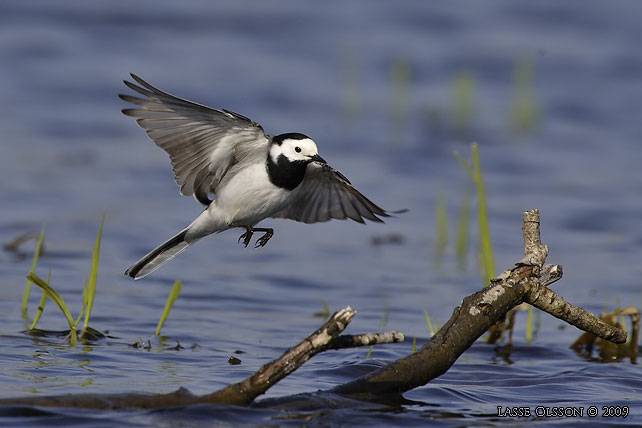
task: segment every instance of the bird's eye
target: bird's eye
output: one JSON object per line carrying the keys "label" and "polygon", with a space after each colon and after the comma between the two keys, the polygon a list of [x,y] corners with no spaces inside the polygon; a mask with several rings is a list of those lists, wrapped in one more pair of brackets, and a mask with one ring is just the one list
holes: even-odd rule
{"label": "bird's eye", "polygon": [[297,146],[296,148],[295,146],[295,152],[299,153],[301,152],[301,148]]}

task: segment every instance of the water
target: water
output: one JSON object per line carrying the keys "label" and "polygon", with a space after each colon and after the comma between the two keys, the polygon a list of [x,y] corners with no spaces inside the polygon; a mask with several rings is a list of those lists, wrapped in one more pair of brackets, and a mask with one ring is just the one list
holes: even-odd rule
{"label": "water", "polygon": [[[27,337],[19,306],[33,244],[22,247],[23,256],[3,251],[0,261],[2,397],[75,393],[170,392],[181,386],[201,395],[243,378],[321,325],[321,298],[334,310],[350,305],[360,311],[348,330],[352,333],[375,331],[386,312],[386,329],[402,330],[410,340],[375,349],[367,361],[365,348],[320,354],[268,392],[270,398],[330,388],[410,352],[413,336],[421,345],[428,335],[422,308],[442,325],[462,298],[480,287],[472,235],[466,271],[457,271],[453,247],[454,225],[467,178],[451,151],[467,156],[469,141],[479,141],[497,269],[507,268],[521,256],[521,210],[540,208],[543,240],[550,247],[549,262],[563,264],[565,277],[553,287],[569,300],[596,313],[624,305],[640,307],[642,184],[639,116],[642,91],[638,3],[560,2],[519,3],[507,1],[429,5],[417,2],[372,5],[368,2],[302,4],[298,2],[157,2],[5,1],[0,7],[0,189],[0,242],[47,225],[46,250],[37,270],[42,277],[52,268],[52,283],[77,315],[81,302],[80,289],[89,271],[89,257],[101,214],[106,213],[97,294],[90,325],[113,337],[71,349],[60,337]],[[277,232],[267,247],[257,250],[238,246],[236,230],[205,240],[150,277],[135,283],[121,274],[127,266],[196,217],[201,207],[178,195],[166,156],[119,110],[126,106],[116,98],[131,71],[174,94],[250,116],[271,133],[299,131],[314,137],[323,156],[371,198],[388,209],[407,208],[411,210],[384,225],[337,222],[308,226],[281,220],[268,222]],[[641,424],[640,368],[625,362],[605,365],[587,361],[567,349],[580,332],[543,313],[533,346],[524,344],[524,316],[519,313],[514,350],[508,362],[495,355],[494,348],[480,343],[464,354],[447,374],[405,395],[408,403],[358,403],[337,398],[333,405],[238,408],[204,406],[163,411],[94,412],[63,409],[3,408],[1,423],[8,425],[165,426],[185,424],[274,425],[485,425],[501,423],[496,406],[630,406],[627,423]],[[530,134],[516,135],[509,127],[512,73],[519,59],[534,63],[533,101],[541,119]],[[473,115],[467,131],[453,131],[453,84],[462,71],[473,75]],[[445,194],[449,214],[451,242],[440,266],[435,263],[435,200],[439,190]],[[151,337],[174,279],[182,280],[184,289],[150,352],[128,346]],[[67,325],[51,301],[38,327],[60,331]],[[403,243],[371,246],[372,237],[401,235]],[[572,422],[603,424],[605,419],[585,417]],[[34,312],[39,293],[31,293],[30,314]],[[227,364],[233,354],[243,361],[238,367]],[[539,423],[565,423],[569,420],[544,418]],[[392,79],[393,69],[409,78]]]}

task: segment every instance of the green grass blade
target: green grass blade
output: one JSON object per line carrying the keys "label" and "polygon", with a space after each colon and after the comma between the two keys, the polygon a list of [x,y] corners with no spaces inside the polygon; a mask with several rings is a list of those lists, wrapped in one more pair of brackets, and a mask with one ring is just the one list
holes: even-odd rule
{"label": "green grass blade", "polygon": [[479,233],[481,266],[485,287],[489,284],[491,278],[495,277],[495,271],[493,254],[487,217],[485,193],[482,179],[478,145],[477,143],[471,143],[472,167],[456,152],[453,153],[455,157],[465,170],[475,184],[477,193],[477,212]]}
{"label": "green grass blade", "polygon": [[330,311],[326,301],[324,299],[320,299],[321,307],[322,305],[322,309],[321,311],[316,313],[315,316],[326,318],[330,316]]}
{"label": "green grass blade", "polygon": [[414,354],[416,351],[416,337],[413,337],[413,340],[411,349],[410,354]]}
{"label": "green grass blade", "polygon": [[[47,294],[43,290],[42,292],[40,301],[37,310],[36,314],[32,323],[29,329],[32,330],[35,328],[37,323],[41,317],[42,314],[46,303],[47,298]],[[51,272],[51,268],[47,275],[47,277],[45,281],[46,285],[50,283]]]}
{"label": "green grass blade", "polygon": [[162,315],[159,321],[154,335],[159,336],[160,334],[160,330],[169,315],[172,305],[173,305],[182,289],[182,285],[180,281],[176,280],[174,284],[167,299]]}
{"label": "green grass blade", "polygon": [[[381,319],[377,329],[376,332],[379,333],[380,331],[387,322],[389,316],[389,312],[387,304],[386,304],[384,309],[384,313]],[[372,351],[374,347],[374,345],[370,345],[369,349],[365,358],[365,359],[369,359]]]}
{"label": "green grass blade", "polygon": [[455,158],[460,164],[468,174],[470,178],[474,183],[475,180],[475,176],[473,170],[466,160],[456,151],[454,151],[453,154]]}
{"label": "green grass blade", "polygon": [[457,133],[466,133],[470,128],[475,109],[474,106],[475,79],[472,73],[468,71],[463,71],[456,76],[453,82],[453,97],[454,103],[453,110],[454,128]]}
{"label": "green grass blade", "polygon": [[495,277],[494,261],[487,216],[485,193],[482,179],[478,145],[476,142],[471,145],[474,180],[476,185],[478,198],[478,221],[482,264],[484,275],[484,286],[488,285],[491,279]]}
{"label": "green grass blade", "polygon": [[447,249],[448,239],[448,235],[447,210],[445,198],[443,191],[439,191],[437,197],[436,208],[436,246],[435,251],[436,259],[435,259],[437,266],[440,266]]}
{"label": "green grass blade", "polygon": [[57,306],[61,309],[66,318],[70,328],[74,326],[74,322],[70,312],[62,297],[48,284],[35,274],[30,272],[27,276],[33,283],[42,289],[51,300],[55,302]]}
{"label": "green grass blade", "polygon": [[466,267],[466,262],[468,247],[468,237],[470,217],[471,193],[470,184],[467,183],[462,199],[457,221],[456,244],[456,256],[459,269],[464,270]]}
{"label": "green grass blade", "polygon": [[[84,284],[82,296],[82,305],[81,310],[78,316],[75,321],[76,328],[79,324],[87,307],[88,282],[88,280],[86,280]],[[83,329],[83,334],[81,334],[81,337],[85,334],[87,330]]]}
{"label": "green grass blade", "polygon": [[68,336],[70,343],[71,346],[76,346],[77,342],[77,336],[76,331],[77,331],[75,326],[71,328]]}
{"label": "green grass blade", "polygon": [[70,328],[70,342],[72,346],[76,344],[77,339],[76,334],[76,326],[69,310],[63,299],[53,288],[34,273],[30,273],[26,276],[33,283],[42,289],[52,301],[54,301],[63,313],[67,321]]}
{"label": "green grass blade", "polygon": [[[33,258],[31,267],[29,273],[35,272],[36,265],[40,255],[43,243],[44,236],[45,230],[45,226],[43,225],[40,233],[38,236]],[[27,280],[22,300],[21,309],[23,317],[27,317],[27,308],[28,300],[30,292],[30,287],[32,282],[28,278]]]}
{"label": "green grass blade", "polygon": [[83,326],[81,333],[81,338],[85,334],[88,324],[93,304],[95,293],[98,268],[99,260],[101,236],[105,218],[105,215],[103,214],[98,230],[92,255],[90,274],[87,288],[85,310],[85,316]]}
{"label": "green grass blade", "polygon": [[410,98],[411,68],[410,63],[404,60],[398,60],[393,62],[390,68],[391,88],[390,111],[390,120],[391,130],[390,143],[403,144],[403,136],[406,129],[410,110]]}
{"label": "green grass blade", "polygon": [[516,63],[513,72],[510,107],[509,113],[510,125],[513,131],[520,134],[526,134],[532,132],[538,124],[540,117],[540,109],[534,98],[533,93],[535,69],[534,62],[527,58],[521,58]]}
{"label": "green grass blade", "polygon": [[430,333],[431,338],[434,335],[436,331],[431,320],[429,315],[426,309],[424,307],[423,309],[424,314],[426,322]]}

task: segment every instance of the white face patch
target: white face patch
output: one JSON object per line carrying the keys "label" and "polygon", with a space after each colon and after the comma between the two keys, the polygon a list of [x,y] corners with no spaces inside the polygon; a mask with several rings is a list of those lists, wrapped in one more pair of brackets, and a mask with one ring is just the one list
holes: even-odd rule
{"label": "white face patch", "polygon": [[290,138],[284,140],[280,145],[276,144],[272,145],[270,149],[270,156],[275,163],[280,155],[284,155],[289,161],[307,161],[313,156],[318,155],[318,150],[314,141],[308,138],[304,139],[288,139]]}

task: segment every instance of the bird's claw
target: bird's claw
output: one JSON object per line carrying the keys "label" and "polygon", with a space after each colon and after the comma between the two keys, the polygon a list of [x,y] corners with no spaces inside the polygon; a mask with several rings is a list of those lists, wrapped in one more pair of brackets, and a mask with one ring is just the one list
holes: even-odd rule
{"label": "bird's claw", "polygon": [[240,227],[245,228],[246,231],[239,237],[238,242],[243,244],[246,248],[249,244],[253,236],[254,232],[265,232],[263,236],[256,240],[255,248],[261,247],[265,246],[270,239],[274,235],[273,229],[269,228],[253,228],[250,226],[242,225],[238,225],[232,224],[231,227]]}
{"label": "bird's claw", "polygon": [[265,246],[269,240],[270,240],[274,233],[272,230],[268,230],[263,236],[257,239],[255,246],[255,248],[257,248]]}
{"label": "bird's claw", "polygon": [[248,230],[240,236],[238,240],[238,243],[242,243],[240,242],[243,241],[242,244],[246,247],[248,246],[250,242],[253,235],[253,232],[250,230]]}

